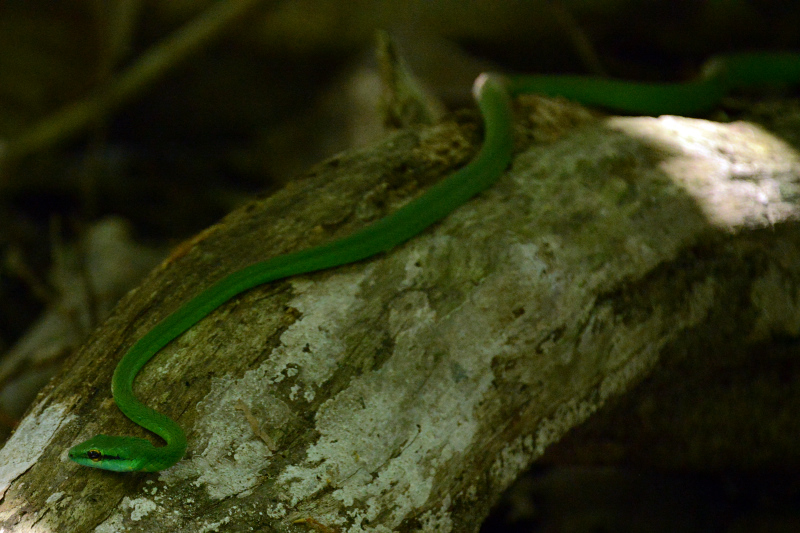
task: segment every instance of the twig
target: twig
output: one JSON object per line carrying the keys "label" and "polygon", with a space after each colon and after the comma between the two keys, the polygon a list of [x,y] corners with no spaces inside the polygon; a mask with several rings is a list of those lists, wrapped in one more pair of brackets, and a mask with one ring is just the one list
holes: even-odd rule
{"label": "twig", "polygon": [[608,75],[591,41],[586,33],[560,1],[553,0],[547,3],[552,13],[566,33],[584,64],[592,74],[600,76],[606,76]]}

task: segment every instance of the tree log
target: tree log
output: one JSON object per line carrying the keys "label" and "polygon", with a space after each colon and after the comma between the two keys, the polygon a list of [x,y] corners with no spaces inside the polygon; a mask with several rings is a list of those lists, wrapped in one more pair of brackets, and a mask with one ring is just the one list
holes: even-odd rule
{"label": "tree log", "polygon": [[257,287],[224,305],[158,354],[137,379],[138,396],[185,427],[190,446],[186,458],[162,473],[117,474],[80,467],[66,459],[66,449],[96,433],[143,435],[112,403],[109,384],[115,364],[132,343],[183,302],[224,275],[260,259],[345,235],[404,203],[472,155],[479,137],[474,121],[399,132],[374,148],[330,159],[284,191],[241,208],[176,252],[122,303],[42,393],[0,455],[0,524],[6,532],[39,531],[303,531],[294,521],[308,517],[332,531],[476,531],[500,493],[550,445],[604,404],[645,377],[671,347],[695,338],[713,339],[722,327],[745,343],[800,330],[798,218],[800,211],[800,157],[785,141],[748,122],[721,124],[697,119],[616,117],[585,120],[556,132],[554,141],[526,145],[498,184],[407,244],[371,260]]}

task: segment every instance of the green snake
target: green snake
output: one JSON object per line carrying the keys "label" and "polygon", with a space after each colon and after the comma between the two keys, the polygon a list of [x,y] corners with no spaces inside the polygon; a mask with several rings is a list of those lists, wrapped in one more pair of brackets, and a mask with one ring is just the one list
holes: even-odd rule
{"label": "green snake", "polygon": [[484,142],[478,153],[468,164],[431,187],[426,193],[371,225],[339,240],[308,249],[277,256],[248,266],[223,278],[184,304],[138,340],[122,358],[112,376],[112,393],[117,406],[132,421],[159,436],[167,445],[154,446],[148,439],[118,436],[97,435],[71,448],[68,455],[77,464],[113,471],[159,471],[172,466],[183,457],[187,447],[186,435],[176,422],[138,401],[132,391],[135,377],[145,364],[165,346],[225,302],[245,291],[265,283],[296,275],[317,271],[359,261],[389,250],[413,237],[445,217],[468,200],[494,183],[510,164],[513,148],[511,98],[517,94],[534,93],[570,98],[583,103],[634,113],[653,114],[693,114],[711,109],[731,90],[767,84],[795,84],[800,82],[800,53],[749,53],[721,56],[708,63],[703,75],[694,81],[682,83],[641,83],[580,76],[509,76],[497,74],[481,74],[475,81],[473,92],[484,121]]}

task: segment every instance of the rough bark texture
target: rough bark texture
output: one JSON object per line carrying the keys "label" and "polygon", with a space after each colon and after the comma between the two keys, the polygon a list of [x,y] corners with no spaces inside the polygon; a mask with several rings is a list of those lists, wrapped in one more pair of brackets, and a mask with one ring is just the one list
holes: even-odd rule
{"label": "rough bark texture", "polygon": [[664,354],[698,339],[745,343],[800,331],[800,251],[796,221],[800,208],[800,157],[787,143],[754,125],[665,117],[588,120],[549,143],[524,147],[497,185],[406,245],[373,260],[259,287],[224,305],[158,355],[137,380],[138,395],[188,429],[189,449],[186,459],[163,473],[119,475],[80,467],[66,460],[65,449],[96,433],[142,435],[113,405],[108,387],[115,363],[132,342],[193,294],[221,276],[261,258],[343,235],[396,207],[471,155],[467,139],[477,140],[475,127],[449,124],[422,131],[398,133],[374,149],[333,159],[287,190],[235,212],[176,254],[129,295],[44,392],[0,455],[0,523],[5,531],[299,531],[293,520],[309,517],[338,531],[475,531],[502,490],[552,442],[648,374]]}

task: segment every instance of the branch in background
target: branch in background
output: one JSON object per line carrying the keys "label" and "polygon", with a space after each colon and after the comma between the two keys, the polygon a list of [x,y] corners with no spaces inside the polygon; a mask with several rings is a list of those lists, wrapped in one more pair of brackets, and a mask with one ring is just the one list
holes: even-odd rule
{"label": "branch in background", "polygon": [[0,143],[0,172],[4,171],[15,161],[48,148],[82,132],[119,106],[135,97],[192,54],[198,51],[235,25],[242,17],[259,4],[263,0],[241,0],[228,2],[216,2],[203,13],[177,31],[171,36],[147,51],[127,70],[85,99],[71,104],[44,119],[24,133],[4,145]]}

